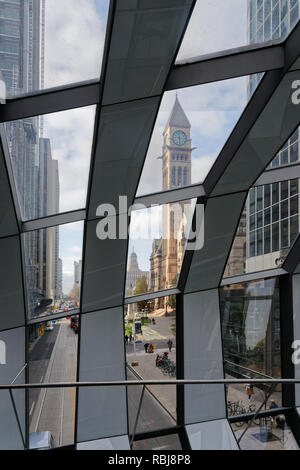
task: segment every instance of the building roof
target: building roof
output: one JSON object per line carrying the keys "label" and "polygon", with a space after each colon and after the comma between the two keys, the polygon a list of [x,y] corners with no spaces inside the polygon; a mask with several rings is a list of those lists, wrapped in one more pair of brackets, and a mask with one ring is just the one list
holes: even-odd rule
{"label": "building roof", "polygon": [[178,97],[176,93],[176,98],[169,118],[166,125],[165,130],[169,127],[188,128],[192,127],[178,99]]}

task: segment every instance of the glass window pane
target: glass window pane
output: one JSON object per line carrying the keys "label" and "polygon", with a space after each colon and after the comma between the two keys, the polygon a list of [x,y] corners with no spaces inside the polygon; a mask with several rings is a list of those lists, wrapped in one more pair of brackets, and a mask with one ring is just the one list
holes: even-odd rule
{"label": "glass window pane", "polygon": [[196,200],[188,200],[177,203],[136,210],[131,213],[130,235],[125,293],[127,297],[141,294],[152,291],[158,291],[177,286],[178,279],[186,247],[190,233],[191,223]]}
{"label": "glass window pane", "polygon": [[[223,349],[225,364],[226,378],[246,378],[281,377],[280,321],[279,285],[277,279],[261,279],[263,280],[222,287],[220,293],[222,321]],[[269,390],[268,386],[256,386],[248,392],[246,385],[230,385],[227,389],[227,408],[230,416],[250,412],[257,410],[264,400]],[[271,400],[275,400],[277,406],[281,406],[281,387],[279,385],[267,401],[267,407],[271,404]]]}
{"label": "glass window pane", "polygon": [[[176,61],[185,61],[191,58],[251,44],[256,44],[265,40],[281,38],[282,40],[295,25],[299,14],[299,5],[295,6],[293,11],[291,11],[292,4],[288,5],[286,0],[281,1],[281,10],[278,1],[271,13],[271,0],[256,3],[257,0],[234,0],[223,2],[216,0],[210,0],[205,2],[198,0],[195,7]],[[270,19],[270,11],[272,18],[272,37],[268,33],[264,39],[262,33],[263,28]],[[288,12],[291,12],[291,24],[288,30],[286,21]]]}
{"label": "glass window pane", "polygon": [[290,245],[292,245],[299,233],[299,215],[290,218]]}
{"label": "glass window pane", "polygon": [[171,451],[176,451],[182,450],[181,443],[178,434],[172,434],[174,435],[162,436],[158,437],[149,439],[134,441],[132,451],[153,450],[166,451],[170,450]]}
{"label": "glass window pane", "polygon": [[[176,295],[143,301],[125,306],[125,340],[127,371],[127,380],[151,380],[176,379]],[[138,433],[171,427],[177,424],[177,399],[176,386],[161,386],[151,385],[146,388],[137,428]],[[129,423],[129,433],[133,431],[135,421],[142,390],[140,386],[127,388]]]}
{"label": "glass window pane", "polygon": [[[276,416],[270,416],[255,419],[240,441],[240,449],[245,450],[300,450],[284,415],[278,415]],[[240,437],[246,428],[248,422],[242,423],[232,424],[232,428],[235,433],[237,439]]]}
{"label": "glass window pane", "polygon": [[168,190],[196,183],[202,182],[205,178],[241,115],[250,97],[247,90],[249,77],[240,77],[238,78],[181,89],[176,92],[171,91],[164,94],[155,125],[138,189],[138,195]]}
{"label": "glass window pane", "polygon": [[83,222],[79,222],[58,227],[53,227],[32,232],[28,232],[23,235],[23,239],[25,255],[25,265],[26,283],[28,307],[28,318],[31,319],[38,317],[77,310],[79,306],[80,295],[81,275],[82,246],[83,242]]}
{"label": "glass window pane", "polygon": [[80,81],[99,78],[100,74],[109,2],[108,0],[62,0],[58,3],[48,0],[35,0],[31,2],[17,1],[13,3],[1,2],[0,8],[0,30],[1,38],[0,67],[6,84],[8,96],[15,96],[45,88],[54,87]]}
{"label": "glass window pane", "polygon": [[41,117],[35,117],[6,123],[6,133],[17,191],[23,220],[30,220],[73,210],[84,208],[86,204],[86,197],[94,126],[95,106],[54,113]]}
{"label": "glass window pane", "polygon": [[225,420],[216,420],[199,423],[186,426],[187,433],[192,450],[239,450],[238,445],[228,421],[224,419]]}
{"label": "glass window pane", "polygon": [[[28,352],[29,378],[29,383],[66,382],[76,381],[78,333],[79,329],[79,315],[69,318],[56,320],[28,326],[30,339]],[[45,433],[44,437],[48,437],[47,447],[60,447],[74,443],[75,422],[76,388],[55,388],[53,389],[33,389],[29,391],[29,430],[32,447],[36,441],[37,433]]]}
{"label": "glass window pane", "polygon": [[[287,255],[292,244],[299,232],[299,227],[295,217],[299,215],[299,181],[296,179],[272,184],[272,190],[270,185],[260,186],[252,189],[249,194],[233,244],[224,274],[225,278],[237,275],[245,274],[275,268],[281,266]],[[262,207],[262,194],[264,194],[264,202],[270,191],[272,194],[272,201],[271,206],[263,211],[259,211],[258,208]],[[278,202],[280,189],[280,203]],[[245,230],[239,229],[243,225]],[[294,220],[289,220],[290,216]],[[256,208],[256,211],[250,212]]]}
{"label": "glass window pane", "polygon": [[288,219],[286,219],[281,221],[281,248],[287,248],[289,245],[289,224]]}

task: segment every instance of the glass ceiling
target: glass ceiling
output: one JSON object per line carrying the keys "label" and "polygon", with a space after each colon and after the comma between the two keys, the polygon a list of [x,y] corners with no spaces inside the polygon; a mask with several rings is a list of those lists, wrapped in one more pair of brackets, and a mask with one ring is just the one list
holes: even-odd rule
{"label": "glass ceiling", "polygon": [[[0,2],[0,29],[1,33],[0,48],[0,68],[3,72],[7,88],[7,97],[13,97],[45,88],[54,87],[91,79],[99,79],[106,28],[109,0],[61,0],[57,2],[50,0],[32,3],[21,0],[17,0],[13,2]],[[24,18],[29,17],[29,22],[34,25],[31,31],[27,31],[22,27]],[[41,28],[35,27],[40,22]]]}
{"label": "glass ceiling", "polygon": [[5,127],[15,181],[23,220],[30,220],[73,210],[84,208],[86,204],[86,197],[94,126],[95,106],[91,106],[51,114],[40,117],[34,117],[6,123]]}
{"label": "glass ceiling", "polygon": [[295,0],[227,0],[223,1],[217,0],[198,0],[196,4],[176,61],[187,61],[192,58],[214,53],[250,44],[257,45],[272,40],[284,39],[294,27],[299,19],[299,3]]}
{"label": "glass ceiling", "polygon": [[[137,196],[172,189],[196,183],[203,182],[213,164],[245,108],[254,90],[258,83],[251,80],[252,76],[245,76],[236,78],[182,89],[165,93],[160,107],[138,189]],[[187,177],[184,177],[185,168],[187,168]],[[163,175],[167,171],[167,176],[163,181]]]}

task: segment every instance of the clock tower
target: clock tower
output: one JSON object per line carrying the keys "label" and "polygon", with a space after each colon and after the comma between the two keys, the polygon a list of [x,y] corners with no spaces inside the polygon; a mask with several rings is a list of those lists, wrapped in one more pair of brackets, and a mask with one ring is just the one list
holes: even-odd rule
{"label": "clock tower", "polygon": [[162,190],[168,190],[173,189],[191,184],[191,158],[193,149],[192,146],[190,131],[191,131],[191,125],[176,95],[175,102],[163,134],[163,146],[161,160],[162,158]]}
{"label": "clock tower", "polygon": [[[191,125],[176,95],[175,101],[169,118],[166,124],[163,134],[163,139],[162,156],[158,158],[162,159],[162,190],[165,191],[182,187],[187,186],[191,184],[191,158],[193,149],[191,139]],[[182,221],[179,225],[175,221],[175,216],[171,204],[163,205],[162,214],[162,238],[153,242],[153,251],[150,259],[151,267],[151,290],[161,290],[173,287],[177,284],[178,271],[182,260],[185,245],[185,241],[181,233]],[[161,298],[156,300],[156,308],[166,308],[168,298]],[[190,201],[181,201],[180,205],[184,208],[186,217],[189,217]]]}

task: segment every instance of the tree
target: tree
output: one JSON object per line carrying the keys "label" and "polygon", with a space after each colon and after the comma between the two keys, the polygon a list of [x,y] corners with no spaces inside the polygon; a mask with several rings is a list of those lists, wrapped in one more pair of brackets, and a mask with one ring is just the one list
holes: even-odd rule
{"label": "tree", "polygon": [[[176,295],[171,295],[170,297],[169,295],[168,303],[169,305],[173,310],[176,309]],[[177,278],[175,277],[172,281],[172,286],[176,286],[177,284]]]}
{"label": "tree", "polygon": [[[148,285],[147,281],[146,276],[142,276],[142,277],[137,279],[134,291],[134,295],[138,295],[143,294],[148,292]],[[148,308],[148,301],[146,300],[137,303],[138,311],[140,311]]]}

